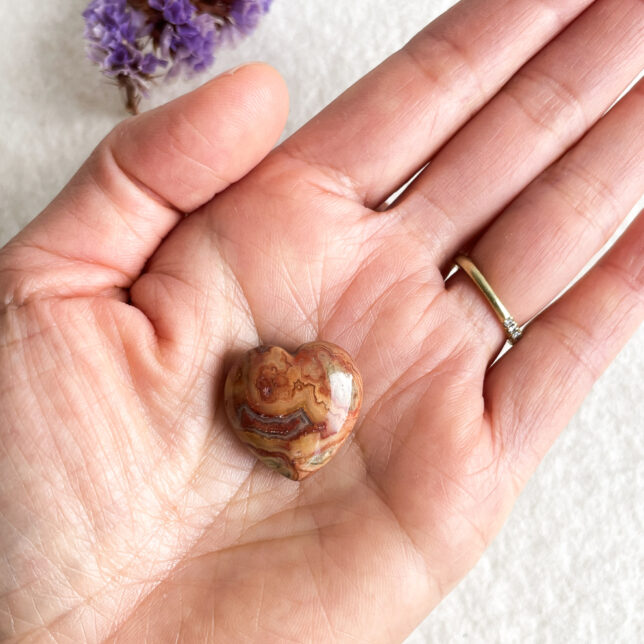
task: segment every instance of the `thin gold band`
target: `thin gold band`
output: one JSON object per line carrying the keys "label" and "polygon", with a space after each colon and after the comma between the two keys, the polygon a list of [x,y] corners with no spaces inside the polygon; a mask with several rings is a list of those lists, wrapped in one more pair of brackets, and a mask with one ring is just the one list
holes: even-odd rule
{"label": "thin gold band", "polygon": [[472,280],[487,300],[505,329],[507,339],[511,344],[515,344],[521,337],[523,332],[521,328],[514,319],[498,297],[488,282],[470,258],[464,255],[458,255],[454,260],[455,264],[461,268]]}

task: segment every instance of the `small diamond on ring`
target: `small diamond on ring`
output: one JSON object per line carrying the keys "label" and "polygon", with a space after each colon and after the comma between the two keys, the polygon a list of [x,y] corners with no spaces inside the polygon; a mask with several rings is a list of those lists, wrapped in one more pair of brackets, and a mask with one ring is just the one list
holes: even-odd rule
{"label": "small diamond on ring", "polygon": [[503,324],[506,330],[506,334],[511,344],[515,343],[519,340],[523,333],[521,328],[512,317],[509,317],[504,320]]}

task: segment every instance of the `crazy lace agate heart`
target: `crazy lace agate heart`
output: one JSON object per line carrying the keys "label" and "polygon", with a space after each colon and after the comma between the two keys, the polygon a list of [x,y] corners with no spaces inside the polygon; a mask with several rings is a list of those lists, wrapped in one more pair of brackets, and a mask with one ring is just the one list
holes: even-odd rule
{"label": "crazy lace agate heart", "polygon": [[287,477],[296,480],[301,480],[325,465],[351,433],[359,414],[362,401],[363,389],[361,376],[348,353],[336,345],[325,342],[311,342],[303,345],[292,355],[278,346],[260,346],[249,351],[234,363],[228,374],[225,385],[225,405],[228,417],[237,435],[257,458]]}

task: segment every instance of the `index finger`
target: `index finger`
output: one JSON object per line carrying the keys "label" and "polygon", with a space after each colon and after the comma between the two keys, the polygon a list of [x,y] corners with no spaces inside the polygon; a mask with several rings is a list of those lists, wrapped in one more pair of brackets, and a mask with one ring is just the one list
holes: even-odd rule
{"label": "index finger", "polygon": [[591,0],[463,0],[424,29],[405,46],[349,89],[281,146],[288,154],[327,171],[349,196],[371,206],[376,206],[417,171],[445,141],[500,89],[521,66],[590,4]]}

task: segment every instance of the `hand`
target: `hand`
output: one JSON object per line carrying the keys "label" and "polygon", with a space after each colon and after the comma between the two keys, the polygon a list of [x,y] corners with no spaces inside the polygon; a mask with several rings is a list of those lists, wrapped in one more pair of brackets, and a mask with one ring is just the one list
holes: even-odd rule
{"label": "hand", "polygon": [[[171,104],[121,123],[103,142],[58,198],[0,253],[1,326],[0,339],[2,485],[0,493],[0,634],[64,641],[376,642],[401,640],[473,565],[500,527],[527,478],[595,381],[644,316],[644,220],[640,217],[592,272],[529,324],[523,339],[491,367],[505,336],[491,309],[462,271],[444,281],[456,252],[466,248],[512,313],[523,324],[551,301],[599,249],[644,191],[644,98],[640,84],[600,119],[644,64],[644,5],[637,0],[572,0],[562,2],[472,0],[459,4],[351,89],[244,176],[270,150],[285,120],[287,93],[275,71],[255,64],[222,76]],[[353,355],[363,375],[366,399],[354,437],[325,469],[297,484],[258,464],[231,433],[222,408],[222,386],[230,356],[265,341],[291,349],[316,338],[338,343]],[[382,202],[431,158],[431,162],[388,210]]]}

